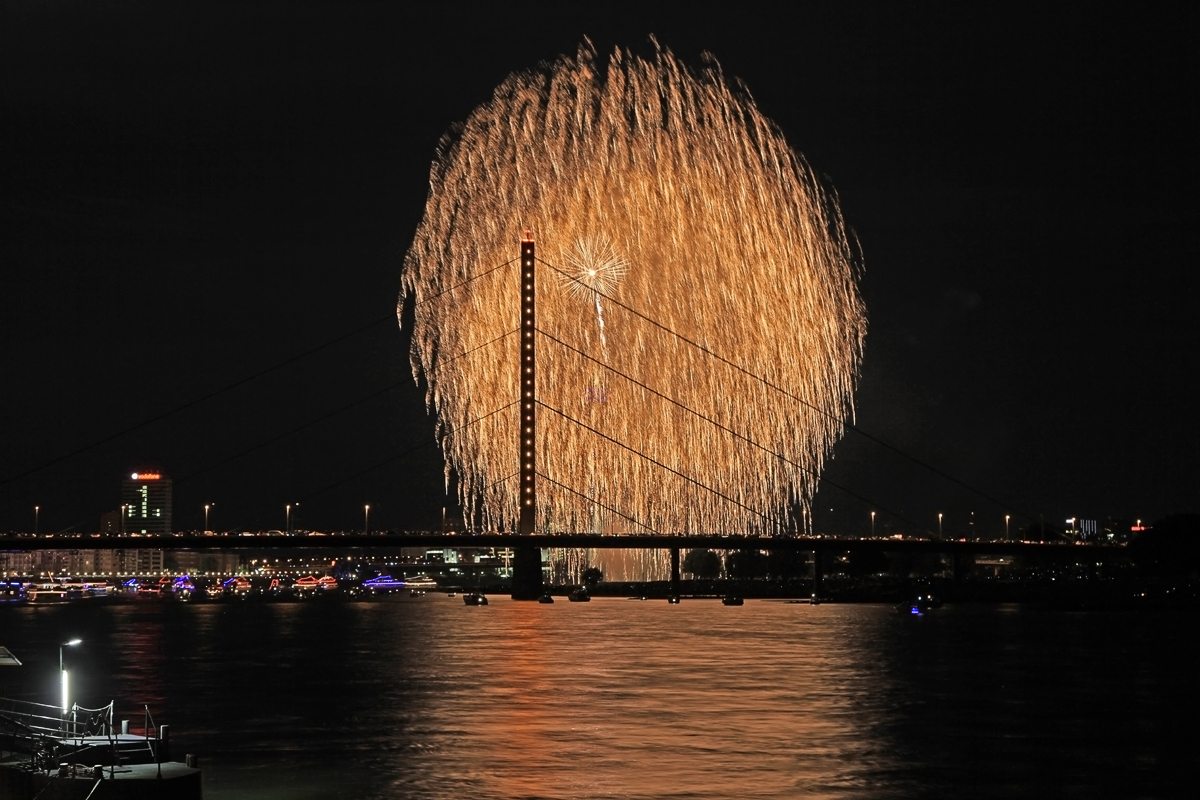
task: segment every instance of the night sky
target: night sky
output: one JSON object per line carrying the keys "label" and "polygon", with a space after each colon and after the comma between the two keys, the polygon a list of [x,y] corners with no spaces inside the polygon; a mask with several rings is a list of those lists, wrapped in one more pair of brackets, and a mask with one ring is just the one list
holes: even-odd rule
{"label": "night sky", "polygon": [[401,261],[423,212],[429,167],[439,138],[483,101],[506,75],[574,50],[585,35],[605,54],[615,45],[644,48],[650,33],[692,65],[710,50],[837,194],[861,251],[869,326],[857,403],[858,427],[976,490],[972,492],[850,431],[825,474],[872,504],[823,487],[815,504],[818,531],[867,532],[872,507],[882,531],[934,528],[942,511],[947,535],[966,531],[971,510],[980,534],[1001,532],[1004,513],[1059,524],[1067,517],[1151,520],[1198,508],[1196,168],[1196,28],[1184,4],[1089,4],[1018,13],[1005,4],[801,3],[786,14],[755,9],[754,4],[608,4],[593,12],[556,6],[407,4],[5,2],[0,25],[0,292],[0,530],[30,530],[39,504],[41,531],[97,530],[101,513],[116,508],[123,474],[153,464],[176,478],[175,527],[200,529],[208,502],[214,528],[283,528],[285,503],[302,503],[293,521],[302,528],[356,528],[370,502],[373,528],[434,528],[444,505],[442,465],[394,316]]}

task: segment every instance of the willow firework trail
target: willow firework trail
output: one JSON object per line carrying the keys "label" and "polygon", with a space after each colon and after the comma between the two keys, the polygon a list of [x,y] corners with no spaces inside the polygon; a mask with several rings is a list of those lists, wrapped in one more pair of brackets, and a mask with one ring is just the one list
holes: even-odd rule
{"label": "willow firework trail", "polygon": [[[520,288],[514,268],[470,279],[515,257],[521,231],[533,229],[538,242],[538,394],[539,531],[586,530],[602,497],[608,532],[692,532],[770,530],[797,509],[807,512],[822,466],[851,411],[867,321],[838,207],[743,89],[731,87],[712,58],[693,71],[655,43],[646,59],[619,48],[603,64],[587,42],[575,55],[509,78],[440,147],[431,171],[427,208],[403,267],[403,297],[417,302],[411,357],[414,375],[428,377],[428,402],[437,412],[448,471],[455,471],[471,523],[508,529],[518,517],[516,408],[467,424],[511,403],[517,396],[518,337],[509,336],[464,358],[449,359],[518,329]],[[628,261],[628,272],[580,275],[609,258]],[[570,276],[579,288],[563,292],[549,264]],[[612,300],[593,308],[572,293]],[[734,370],[685,338],[745,369]],[[610,317],[608,329],[589,321],[593,313]],[[724,429],[736,431],[762,447],[753,447]]]}

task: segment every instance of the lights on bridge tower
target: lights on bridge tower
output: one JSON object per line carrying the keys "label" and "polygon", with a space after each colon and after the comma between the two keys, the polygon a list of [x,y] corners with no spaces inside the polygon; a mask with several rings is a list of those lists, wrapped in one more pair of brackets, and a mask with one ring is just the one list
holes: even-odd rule
{"label": "lights on bridge tower", "polygon": [[521,241],[521,334],[520,383],[521,390],[520,407],[520,512],[518,534],[530,534],[534,532],[536,516],[536,487],[535,436],[536,430],[535,387],[535,246],[532,231],[527,229]]}
{"label": "lights on bridge tower", "polygon": [[[536,491],[536,444],[535,297],[535,247],[532,232],[527,230],[521,240],[521,252],[520,379],[520,419],[519,446],[520,460],[520,497],[518,535],[534,534],[537,508]],[[519,546],[514,549],[512,580],[512,598],[516,600],[536,600],[543,594],[541,549],[531,546]]]}

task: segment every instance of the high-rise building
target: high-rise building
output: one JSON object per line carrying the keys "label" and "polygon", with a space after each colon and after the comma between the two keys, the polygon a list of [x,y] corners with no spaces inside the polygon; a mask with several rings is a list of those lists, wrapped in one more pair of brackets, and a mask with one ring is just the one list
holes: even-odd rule
{"label": "high-rise building", "polygon": [[172,532],[172,480],[160,471],[142,471],[133,473],[122,482],[122,531],[127,534],[168,534]]}

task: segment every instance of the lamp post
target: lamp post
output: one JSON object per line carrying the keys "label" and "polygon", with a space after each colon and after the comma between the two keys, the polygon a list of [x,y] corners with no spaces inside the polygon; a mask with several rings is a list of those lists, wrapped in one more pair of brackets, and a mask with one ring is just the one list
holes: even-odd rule
{"label": "lamp post", "polygon": [[62,696],[62,711],[64,715],[64,722],[66,713],[69,709],[69,693],[68,674],[64,667],[64,659],[63,648],[81,644],[82,640],[77,638],[61,643],[59,648],[60,664],[60,677]]}
{"label": "lamp post", "polygon": [[1010,515],[1006,514],[1005,517],[1005,540],[1010,542]]}
{"label": "lamp post", "polygon": [[209,531],[209,515],[210,509],[214,504],[205,504],[204,507],[205,519],[204,532],[206,535]]}
{"label": "lamp post", "polygon": [[292,505],[288,503],[285,507],[285,524],[286,532],[289,536],[291,532],[291,527],[290,516]]}
{"label": "lamp post", "polygon": [[941,539],[943,538],[943,513],[939,512],[938,515],[938,538]]}
{"label": "lamp post", "polygon": [[41,506],[35,505],[35,536],[37,536],[39,531],[40,507]]}
{"label": "lamp post", "polygon": [[875,510],[870,512],[871,522],[871,537],[874,538],[875,534],[875,520],[876,514]]}
{"label": "lamp post", "polygon": [[369,511],[370,507],[367,503],[364,507],[364,535],[369,535]]}

